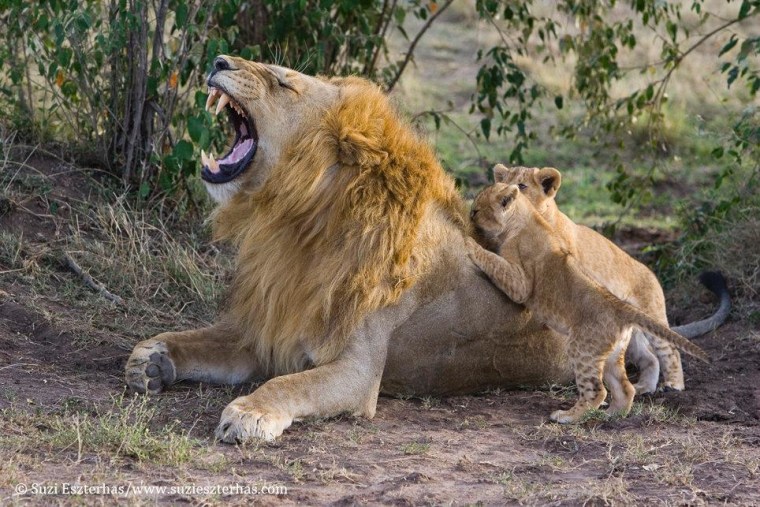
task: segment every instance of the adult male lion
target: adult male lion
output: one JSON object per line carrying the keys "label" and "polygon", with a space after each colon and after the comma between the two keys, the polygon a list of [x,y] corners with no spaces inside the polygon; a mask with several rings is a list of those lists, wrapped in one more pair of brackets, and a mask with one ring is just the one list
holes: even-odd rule
{"label": "adult male lion", "polygon": [[529,313],[506,298],[469,260],[464,241],[467,226],[462,201],[429,147],[400,119],[378,87],[360,78],[326,79],[310,77],[285,68],[220,55],[209,78],[209,107],[218,99],[217,111],[227,107],[236,135],[230,152],[219,161],[203,154],[203,178],[211,195],[220,204],[214,215],[216,238],[229,240],[239,248],[232,294],[217,323],[205,329],[164,333],[138,344],[127,362],[126,380],[135,391],[156,393],[179,379],[219,383],[238,383],[251,378],[271,379],[249,395],[237,398],[225,408],[215,435],[227,443],[255,438],[272,440],[295,420],[310,416],[329,416],[344,412],[373,417],[380,388],[387,392],[447,394],[469,392],[491,386],[537,385],[571,380],[563,338],[530,319]]}

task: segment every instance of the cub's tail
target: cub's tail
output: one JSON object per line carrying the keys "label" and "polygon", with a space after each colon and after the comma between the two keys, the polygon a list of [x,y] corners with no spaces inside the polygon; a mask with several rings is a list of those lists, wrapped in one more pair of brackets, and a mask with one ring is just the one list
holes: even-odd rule
{"label": "cub's tail", "polygon": [[609,306],[610,311],[615,312],[620,322],[637,326],[644,331],[650,334],[655,335],[669,342],[690,355],[709,363],[708,355],[704,350],[672,330],[665,324],[660,323],[628,303],[620,299],[588,276],[573,262],[576,267],[574,271],[580,280],[586,281],[587,287],[592,293],[602,297]]}
{"label": "cub's tail", "polygon": [[651,334],[656,335],[674,345],[685,352],[705,362],[710,363],[709,358],[706,352],[698,346],[659,322],[654,320],[650,317],[629,304],[618,299],[620,304],[616,305],[619,313],[622,318],[632,324]]}
{"label": "cub's tail", "polygon": [[716,312],[711,316],[705,319],[672,328],[673,331],[687,338],[693,338],[712,331],[719,327],[727,318],[731,309],[731,301],[725,278],[720,272],[714,271],[706,271],[701,274],[699,278],[701,283],[709,290],[719,298],[719,306]]}

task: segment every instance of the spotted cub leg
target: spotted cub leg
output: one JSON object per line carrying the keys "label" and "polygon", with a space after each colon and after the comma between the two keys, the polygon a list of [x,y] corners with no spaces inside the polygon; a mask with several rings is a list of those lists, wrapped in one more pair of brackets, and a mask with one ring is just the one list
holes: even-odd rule
{"label": "spotted cub leg", "polygon": [[[663,378],[663,389],[668,390],[676,390],[680,391],[685,388],[683,371],[682,367],[681,356],[676,347],[669,342],[659,337],[647,334],[651,347],[659,362],[659,369]],[[660,290],[660,296],[649,298],[646,302],[642,302],[641,309],[648,315],[662,323],[663,325],[668,326],[668,321],[665,306],[664,296]]]}
{"label": "spotted cub leg", "polygon": [[599,407],[606,398],[607,392],[602,381],[602,374],[605,363],[605,357],[585,351],[581,352],[580,347],[571,343],[569,351],[572,357],[579,397],[575,405],[568,410],[559,410],[551,413],[550,420],[564,424],[578,422],[586,412]]}

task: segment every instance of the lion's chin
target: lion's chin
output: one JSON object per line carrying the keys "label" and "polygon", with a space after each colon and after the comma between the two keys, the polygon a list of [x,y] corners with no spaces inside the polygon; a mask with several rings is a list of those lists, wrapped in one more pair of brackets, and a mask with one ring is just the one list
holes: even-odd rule
{"label": "lion's chin", "polygon": [[209,195],[213,201],[219,204],[223,204],[229,201],[238,191],[240,187],[239,183],[236,181],[230,181],[230,182],[221,184],[204,181],[204,184]]}

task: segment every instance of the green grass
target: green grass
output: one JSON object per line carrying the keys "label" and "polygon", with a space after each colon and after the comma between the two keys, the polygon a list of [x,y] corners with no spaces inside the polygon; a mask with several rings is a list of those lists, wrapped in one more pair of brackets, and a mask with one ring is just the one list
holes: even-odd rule
{"label": "green grass", "polygon": [[410,443],[403,444],[400,449],[404,454],[409,455],[418,455],[425,454],[429,451],[430,447],[430,443],[420,442],[408,442]]}
{"label": "green grass", "polygon": [[[592,132],[585,123],[582,103],[569,92],[573,71],[571,62],[544,62],[535,58],[518,58],[518,62],[532,79],[547,89],[550,97],[532,111],[534,117],[526,127],[537,135],[524,153],[524,166],[556,166],[563,174],[563,185],[558,199],[563,210],[576,221],[593,226],[614,223],[628,226],[672,229],[680,226],[676,212],[680,203],[691,203],[700,198],[703,189],[713,185],[715,175],[733,162],[727,158],[716,160],[710,153],[718,146],[731,140],[731,127],[750,104],[748,95],[735,87],[727,91],[724,76],[717,72],[705,71],[716,67],[715,50],[705,45],[689,55],[670,82],[662,126],[653,146],[648,116],[644,115],[629,124],[622,124],[617,137]],[[488,23],[478,22],[473,4],[463,3],[432,27],[416,50],[417,67],[408,69],[401,81],[399,104],[413,117],[427,110],[445,111],[454,123],[443,122],[437,130],[431,117],[423,115],[420,120],[448,170],[462,182],[477,182],[474,188],[463,188],[471,196],[487,178],[488,169],[497,162],[507,163],[514,141],[510,134],[500,137],[493,133],[490,142],[479,135],[479,116],[468,114],[479,64],[473,56],[478,49],[486,49],[500,42],[499,36]],[[607,186],[615,176],[615,168],[622,162],[633,179],[644,179],[644,191],[628,209],[613,201]],[[625,63],[641,63],[641,58],[653,58],[650,31],[638,28],[639,45],[634,53],[621,55]],[[645,86],[653,77],[632,71],[616,85],[613,94]],[[558,110],[551,99],[554,92],[565,95],[564,109]],[[534,12],[555,16],[552,6],[542,4],[533,7]],[[568,125],[576,125],[576,135],[570,139],[558,133]],[[750,26],[737,27],[737,33],[747,35]],[[717,12],[727,6],[716,3],[710,8]],[[406,44],[400,39],[393,43],[404,49]]]}
{"label": "green grass", "polygon": [[[718,161],[711,156],[711,152],[718,144],[717,132],[726,132],[727,120],[718,116],[709,120],[701,119],[683,109],[669,108],[666,119],[666,133],[663,142],[667,148],[658,155],[652,155],[648,150],[643,120],[629,135],[622,148],[591,141],[588,135],[582,134],[573,139],[551,136],[539,137],[525,153],[525,166],[550,166],[558,168],[563,174],[562,186],[557,199],[562,210],[575,221],[594,226],[617,221],[624,214],[622,223],[635,226],[671,229],[676,226],[675,203],[692,198],[700,188],[712,186],[716,173],[729,161]],[[490,168],[496,163],[507,163],[511,147],[508,139],[492,138],[489,142],[477,134],[477,127],[472,116],[461,113],[450,114],[459,127],[443,121],[440,130],[435,130],[432,120],[426,119],[425,124],[445,166],[454,176],[464,181],[473,180],[473,174],[479,174],[479,180],[490,179]],[[628,214],[620,204],[613,202],[607,185],[613,180],[617,162],[610,153],[617,153],[634,176],[644,177],[650,174],[656,184]],[[545,111],[540,121],[547,124],[553,121]],[[481,187],[476,186],[463,191],[471,194]],[[673,186],[679,194],[673,199]],[[462,131],[470,133],[469,138]]]}

